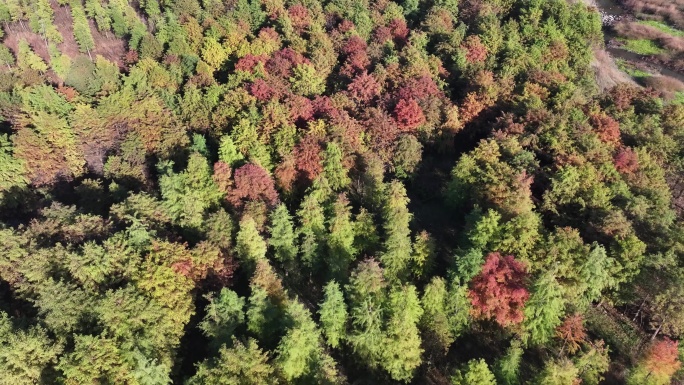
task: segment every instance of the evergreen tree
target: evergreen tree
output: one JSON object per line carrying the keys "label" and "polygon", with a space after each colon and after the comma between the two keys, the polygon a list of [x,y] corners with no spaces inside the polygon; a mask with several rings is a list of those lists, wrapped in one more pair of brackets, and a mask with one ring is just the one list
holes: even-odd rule
{"label": "evergreen tree", "polygon": [[468,362],[466,367],[462,370],[459,370],[451,379],[451,383],[454,385],[496,385],[495,377],[484,360],[482,359],[477,360],[473,359]]}
{"label": "evergreen tree", "polygon": [[203,216],[208,210],[216,207],[223,195],[219,190],[212,178],[211,171],[206,159],[200,153],[192,153],[189,158],[187,167],[182,173],[174,173],[171,168],[172,163],[168,165],[163,163],[158,166],[164,173],[159,181],[160,188],[165,201],[165,205],[171,217],[181,225],[198,229],[202,225]]}
{"label": "evergreen tree", "polygon": [[269,232],[271,236],[268,241],[269,246],[273,248],[275,257],[278,261],[286,263],[293,262],[298,252],[296,244],[296,237],[293,226],[292,219],[285,204],[281,203],[271,214]]}
{"label": "evergreen tree", "polygon": [[235,251],[239,259],[239,261],[250,269],[254,269],[259,261],[265,259],[267,250],[267,244],[258,232],[256,223],[251,216],[244,216],[239,225],[239,230],[236,237]]}
{"label": "evergreen tree", "polygon": [[35,54],[25,39],[21,39],[18,43],[17,62],[19,68],[24,69],[32,69],[41,72],[47,71],[48,67],[45,63],[41,57]]}
{"label": "evergreen tree", "polygon": [[305,266],[311,268],[320,256],[325,240],[325,217],[321,200],[317,191],[313,190],[304,198],[297,214],[300,224],[298,231],[301,237],[301,259]]}
{"label": "evergreen tree", "polygon": [[529,341],[533,344],[542,344],[548,341],[554,334],[555,329],[560,325],[564,312],[565,302],[563,298],[563,292],[562,288],[556,279],[554,272],[550,271],[541,275],[533,285],[529,301],[526,303],[524,311],[525,315],[524,327],[527,333],[524,338],[525,342]]}
{"label": "evergreen tree", "polygon": [[329,182],[332,189],[336,191],[339,191],[348,186],[351,182],[347,174],[347,171],[342,164],[343,158],[342,150],[340,148],[335,142],[330,142],[327,146],[323,163],[324,174]]}
{"label": "evergreen tree", "polygon": [[80,3],[72,2],[71,7],[71,13],[72,13],[74,37],[78,44],[81,52],[88,53],[91,59],[93,59],[90,51],[94,48],[95,44],[91,33],[89,24],[84,10]]}
{"label": "evergreen tree", "polygon": [[355,233],[354,224],[351,219],[351,214],[348,200],[345,195],[341,194],[333,205],[333,212],[331,217],[328,222],[328,232],[327,239],[328,253],[326,265],[332,277],[342,280],[347,276],[348,267],[354,259],[356,255],[356,250],[354,247]]}
{"label": "evergreen tree", "polygon": [[11,318],[4,312],[0,312],[0,368],[3,374],[0,383],[4,385],[25,385],[41,383],[43,371],[56,362],[58,356],[63,348],[49,338],[46,330],[37,326],[31,327],[27,330],[18,329],[13,326]]}
{"label": "evergreen tree", "polygon": [[495,373],[498,385],[514,385],[519,383],[519,374],[523,351],[521,341],[514,339],[509,347],[506,351],[505,355],[498,360],[495,367]]}
{"label": "evergreen tree", "polygon": [[196,374],[189,381],[189,385],[269,385],[278,383],[275,377],[275,370],[269,362],[268,353],[262,350],[254,339],[250,338],[244,343],[234,338],[231,348],[224,346],[220,350],[218,359],[203,362],[198,366]]}
{"label": "evergreen tree", "polygon": [[217,297],[210,297],[210,302],[206,308],[206,314],[201,322],[199,323],[199,327],[205,336],[212,338],[213,345],[220,346],[230,342],[237,328],[245,322],[245,316],[244,312],[245,304],[245,300],[229,289],[223,288]]}
{"label": "evergreen tree", "polygon": [[386,196],[383,212],[384,227],[385,233],[384,251],[381,255],[380,259],[383,264],[387,277],[391,280],[402,280],[407,277],[409,265],[411,258],[411,242],[409,224],[411,220],[411,215],[407,206],[409,202],[404,186],[398,181],[394,181],[390,183]]}
{"label": "evergreen tree", "polygon": [[330,281],[324,288],[324,299],[320,306],[319,312],[321,325],[328,344],[331,348],[337,348],[346,335],[346,330],[347,310],[342,291],[338,283],[334,281]]}
{"label": "evergreen tree", "polygon": [[423,313],[415,286],[404,286],[392,291],[389,296],[388,310],[390,314],[386,328],[387,335],[382,352],[382,366],[394,380],[408,382],[413,378],[414,371],[422,362],[422,351],[420,334],[417,325]]}
{"label": "evergreen tree", "polygon": [[290,303],[287,310],[288,315],[293,319],[293,325],[282,338],[278,346],[277,351],[276,363],[288,382],[292,381],[310,374],[314,368],[313,365],[319,359],[320,353],[320,333],[309,312],[299,301],[295,300]]}

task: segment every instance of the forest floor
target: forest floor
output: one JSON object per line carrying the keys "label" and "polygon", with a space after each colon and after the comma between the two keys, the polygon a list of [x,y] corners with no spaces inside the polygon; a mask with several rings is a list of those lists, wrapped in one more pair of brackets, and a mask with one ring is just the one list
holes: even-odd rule
{"label": "forest floor", "polygon": [[[626,77],[640,85],[658,90],[665,99],[680,103],[684,102],[684,1],[677,0],[669,4],[667,9],[656,6],[657,0],[582,0],[586,4],[596,8],[601,15],[603,25],[606,47],[604,51],[599,50],[596,55],[597,81],[602,88],[612,86],[614,82],[622,80]],[[625,75],[622,78],[614,72],[616,68]]]}
{"label": "forest floor", "polygon": [[[17,52],[18,42],[25,39],[31,47],[46,63],[50,62],[47,41],[39,34],[32,31],[27,23],[14,22],[5,25],[5,38],[3,42],[15,55]],[[124,68],[122,58],[126,51],[125,42],[111,33],[104,34],[98,31],[92,20],[89,19],[91,33],[95,44],[91,53],[93,60],[98,54],[106,59],[117,64],[120,68]],[[57,45],[60,51],[72,59],[82,54],[74,37],[72,16],[68,7],[59,5],[55,0],[51,0],[51,6],[54,11],[54,22],[64,41]]]}

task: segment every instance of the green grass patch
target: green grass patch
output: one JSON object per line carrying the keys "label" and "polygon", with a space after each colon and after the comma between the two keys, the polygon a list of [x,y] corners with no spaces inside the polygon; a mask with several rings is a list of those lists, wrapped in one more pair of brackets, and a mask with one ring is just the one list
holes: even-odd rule
{"label": "green grass patch", "polygon": [[625,44],[624,45],[623,48],[628,51],[638,54],[643,55],[655,55],[660,54],[666,52],[666,50],[662,48],[652,41],[647,39],[618,39]]}
{"label": "green grass patch", "polygon": [[655,28],[662,32],[669,34],[669,35],[681,37],[684,36],[684,31],[679,30],[664,23],[659,21],[651,20],[638,21],[638,23],[644,25],[650,26]]}
{"label": "green grass patch", "polygon": [[644,78],[652,76],[652,74],[637,68],[631,63],[623,59],[616,59],[616,63],[619,69],[624,72],[630,76],[634,78]]}

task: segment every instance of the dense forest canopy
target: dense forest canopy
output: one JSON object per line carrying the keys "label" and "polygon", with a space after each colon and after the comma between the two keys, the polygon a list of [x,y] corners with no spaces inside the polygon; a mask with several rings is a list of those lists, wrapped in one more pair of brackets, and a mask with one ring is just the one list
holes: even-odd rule
{"label": "dense forest canopy", "polygon": [[588,385],[595,384],[665,385],[682,378],[678,341],[684,332],[684,228],[682,222],[684,154],[684,105],[662,99],[657,91],[629,83],[604,88],[594,69],[595,51],[604,45],[601,17],[593,6],[559,0],[0,0],[0,319],[0,385],[44,384],[201,385],[314,384]]}

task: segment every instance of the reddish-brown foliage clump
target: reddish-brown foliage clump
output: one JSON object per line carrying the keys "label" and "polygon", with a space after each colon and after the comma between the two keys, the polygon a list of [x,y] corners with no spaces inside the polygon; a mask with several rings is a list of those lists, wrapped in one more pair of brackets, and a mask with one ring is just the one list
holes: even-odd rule
{"label": "reddish-brown foliage clump", "polygon": [[401,131],[409,131],[416,128],[425,122],[425,117],[419,104],[413,99],[401,99],[397,104],[394,110],[394,116]]}
{"label": "reddish-brown foliage clump", "polygon": [[377,108],[371,108],[366,111],[367,118],[363,122],[370,137],[369,144],[375,153],[381,157],[384,161],[388,161],[392,155],[393,144],[400,133],[392,118],[384,110]]}
{"label": "reddish-brown foliage clump", "polygon": [[265,80],[261,79],[257,79],[248,86],[248,90],[252,96],[256,97],[259,101],[266,101],[270,100],[275,96],[276,92]]}
{"label": "reddish-brown foliage clump", "polygon": [[370,64],[370,60],[367,53],[367,43],[360,37],[355,35],[350,37],[342,48],[342,52],[346,55],[346,59],[340,71],[341,74],[348,77],[352,77],[356,74],[364,72]]}
{"label": "reddish-brown foliage clump", "polygon": [[322,150],[319,139],[316,137],[311,135],[307,135],[299,142],[295,148],[294,154],[295,156],[296,168],[301,171],[304,177],[312,182],[322,171],[321,156],[320,154]]}
{"label": "reddish-brown foliage clump", "polygon": [[405,20],[396,18],[391,21],[388,26],[390,30],[395,43],[400,44],[405,44],[407,40],[409,34],[409,30]]}
{"label": "reddish-brown foliage clump", "polygon": [[632,103],[637,96],[639,90],[634,86],[624,83],[626,84],[619,84],[610,90],[609,94],[612,101],[615,106],[618,110],[623,111],[630,107]]}
{"label": "reddish-brown foliage clump", "polygon": [[222,192],[227,193],[230,189],[233,183],[231,178],[232,174],[232,170],[229,164],[222,161],[219,161],[214,164],[214,168],[213,179],[214,181]]}
{"label": "reddish-brown foliage clump", "polygon": [[328,96],[317,96],[312,103],[312,106],[314,110],[314,116],[317,118],[321,118],[328,117],[333,118],[339,115],[340,111],[333,103],[332,99]]}
{"label": "reddish-brown foliage clump", "polygon": [[266,55],[257,55],[247,54],[247,55],[239,59],[235,66],[235,70],[245,71],[246,72],[250,72],[260,63],[265,63],[268,59]]}
{"label": "reddish-brown foliage clump", "polygon": [[288,79],[292,74],[292,68],[301,64],[308,64],[309,60],[301,54],[295,51],[292,48],[288,47],[275,52],[273,55],[266,63],[266,70],[270,74]]}
{"label": "reddish-brown foliage clump", "polygon": [[611,117],[607,115],[602,113],[603,114],[593,114],[590,118],[590,122],[592,126],[596,130],[599,137],[603,142],[611,144],[617,144],[620,140],[620,133],[619,124],[616,120]]}
{"label": "reddish-brown foliage clump", "polygon": [[300,4],[295,4],[288,9],[288,13],[293,26],[294,26],[297,31],[301,32],[309,26],[311,21],[308,10],[306,7]]}
{"label": "reddish-brown foliage clump", "polygon": [[77,95],[78,97],[78,93],[74,88],[67,86],[61,85],[60,84],[58,88],[56,88],[56,92],[57,92],[63,95],[68,101],[72,101]]}
{"label": "reddish-brown foliage clump", "polygon": [[584,320],[581,314],[577,313],[566,318],[563,322],[556,330],[556,335],[563,341],[564,347],[566,347],[570,353],[576,352],[580,347],[582,342],[586,340],[587,334],[583,324]]}
{"label": "reddish-brown foliage clump", "polygon": [[638,157],[636,153],[633,149],[628,147],[625,147],[618,150],[613,159],[613,162],[617,170],[622,173],[632,173],[637,170],[638,166]]}
{"label": "reddish-brown foliage clump", "polygon": [[295,157],[290,154],[287,154],[276,168],[274,173],[278,187],[287,192],[291,191],[293,185],[296,180],[297,176],[297,170],[296,166]]}
{"label": "reddish-brown foliage clump", "polygon": [[390,28],[386,26],[381,26],[377,28],[376,29],[373,34],[373,40],[378,43],[382,44],[386,42],[392,38],[393,37],[392,32]]}
{"label": "reddish-brown foliage clump", "polygon": [[340,22],[338,26],[338,30],[342,33],[346,33],[354,29],[355,28],[355,24],[351,21],[347,19],[345,19]]}
{"label": "reddish-brown foliage clump", "polygon": [[481,63],[485,61],[487,57],[488,53],[487,47],[482,43],[479,37],[480,36],[472,35],[465,39],[465,41],[461,47],[466,50],[466,60],[470,63]]}
{"label": "reddish-brown foliage clump", "polygon": [[669,377],[673,375],[681,366],[681,362],[679,361],[678,342],[666,338],[662,340],[654,342],[649,348],[645,355],[644,364],[649,372],[658,376]]}
{"label": "reddish-brown foliage clump", "polygon": [[424,75],[407,80],[397,92],[397,99],[413,99],[420,100],[427,97],[440,95],[441,91],[430,75]]}
{"label": "reddish-brown foliage clump", "polygon": [[286,102],[290,110],[290,118],[294,121],[301,119],[305,121],[312,120],[314,113],[314,109],[311,100],[303,96],[296,95],[292,95],[287,98]]}
{"label": "reddish-brown foliage clump", "polygon": [[485,109],[486,105],[480,101],[476,93],[471,92],[467,94],[465,99],[462,104],[459,108],[460,115],[463,123],[468,123],[478,115]]}
{"label": "reddish-brown foliage clump", "polygon": [[525,286],[527,279],[527,270],[523,263],[515,260],[513,256],[502,257],[497,251],[489,254],[480,274],[473,278],[469,295],[473,307],[472,312],[476,318],[485,319],[493,319],[500,325],[504,327],[522,322],[524,317],[523,308],[529,297],[529,293]]}
{"label": "reddish-brown foliage clump", "polygon": [[228,201],[236,207],[242,207],[246,201],[260,200],[272,206],[278,203],[278,195],[275,189],[273,180],[268,172],[260,166],[252,163],[249,163],[235,170],[234,177],[234,187],[230,189],[226,198]]}
{"label": "reddish-brown foliage clump", "polygon": [[258,37],[263,40],[276,42],[280,41],[280,36],[278,32],[273,28],[271,27],[267,27],[261,29],[258,34]]}
{"label": "reddish-brown foliage clump", "polygon": [[139,58],[138,52],[135,50],[128,50],[124,55],[122,59],[125,64],[129,66],[131,66],[138,62]]}
{"label": "reddish-brown foliage clump", "polygon": [[355,100],[361,102],[368,102],[380,94],[381,86],[373,76],[363,72],[363,73],[355,77],[348,86],[349,95]]}

